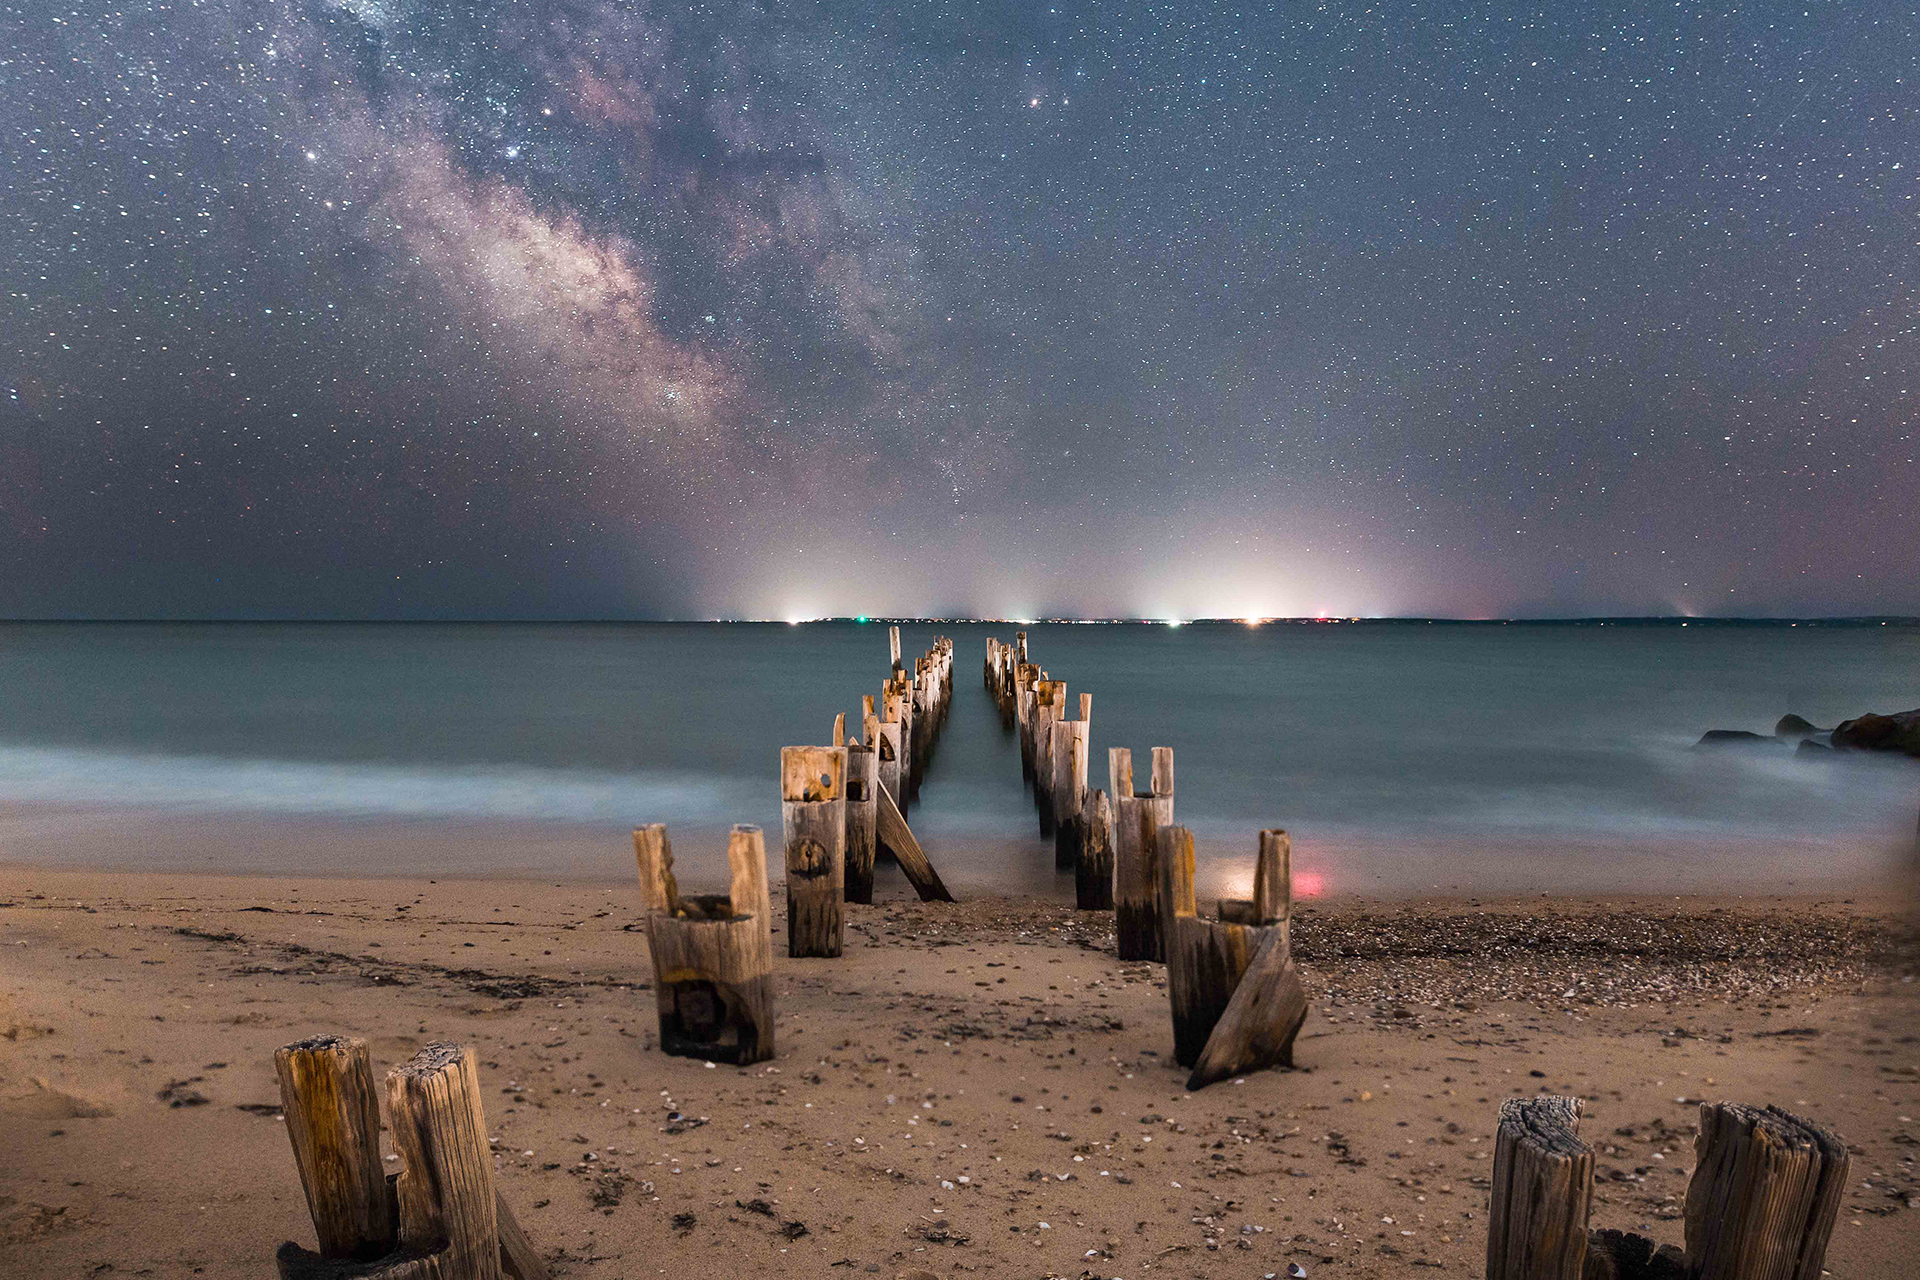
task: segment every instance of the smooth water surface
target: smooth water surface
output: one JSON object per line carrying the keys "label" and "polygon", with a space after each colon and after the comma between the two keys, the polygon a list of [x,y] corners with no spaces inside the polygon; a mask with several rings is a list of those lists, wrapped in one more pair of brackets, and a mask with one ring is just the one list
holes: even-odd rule
{"label": "smooth water surface", "polygon": [[[43,864],[351,874],[500,874],[622,877],[632,868],[625,832],[642,821],[668,822],[681,864],[697,878],[718,868],[723,829],[737,821],[765,825],[778,860],[777,750],[783,744],[825,741],[836,710],[857,726],[860,693],[877,692],[888,660],[884,625],[820,624],[0,624],[0,859]],[[1159,745],[1176,748],[1178,819],[1195,830],[1214,886],[1231,888],[1263,825],[1291,829],[1302,891],[1385,893],[1830,887],[1876,876],[1913,841],[1920,761],[1691,749],[1705,728],[1769,729],[1788,710],[1826,726],[1850,715],[1920,706],[1920,628],[1892,625],[1429,624],[1028,626],[1031,656],[1075,694],[1093,694],[1093,785],[1105,785],[1106,747]],[[904,626],[910,654],[946,633],[957,641],[954,713],[911,823],[951,881],[978,887],[1064,893],[1020,782],[1017,751],[980,684],[986,636],[1012,637],[1013,625]]]}

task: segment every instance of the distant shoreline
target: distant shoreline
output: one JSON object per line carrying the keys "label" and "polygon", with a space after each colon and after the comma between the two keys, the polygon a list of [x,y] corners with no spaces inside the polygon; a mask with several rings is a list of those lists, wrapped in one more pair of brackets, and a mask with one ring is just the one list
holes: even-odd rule
{"label": "distant shoreline", "polygon": [[1316,625],[1492,627],[1497,626],[1580,627],[1605,626],[1640,627],[1920,627],[1920,616],[1890,615],[1784,616],[1776,617],[1648,615],[1495,618],[1403,617],[1291,617],[1166,619],[1137,617],[1008,619],[999,618],[881,616],[792,619],[752,618],[495,618],[163,617],[0,617],[0,625],[203,626],[247,625],[268,626],[725,626],[890,625],[943,626],[1231,626],[1235,627]]}

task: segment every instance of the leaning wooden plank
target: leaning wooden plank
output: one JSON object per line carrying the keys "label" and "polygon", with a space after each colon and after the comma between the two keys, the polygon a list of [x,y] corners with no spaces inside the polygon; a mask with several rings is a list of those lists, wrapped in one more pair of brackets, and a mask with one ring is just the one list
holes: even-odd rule
{"label": "leaning wooden plank", "polygon": [[877,788],[877,843],[892,853],[923,901],[956,901],[944,885],[902,816],[894,797],[884,785]]}
{"label": "leaning wooden plank", "polygon": [[1685,1200],[1685,1240],[1689,1274],[1702,1280],[1818,1280],[1847,1177],[1850,1157],[1839,1136],[1781,1109],[1726,1103],[1701,1105],[1695,1169]]}
{"label": "leaning wooden plank", "polygon": [[1594,1163],[1592,1149],[1576,1136],[1581,1109],[1578,1098],[1544,1096],[1506,1101],[1500,1108],[1489,1209],[1486,1280],[1582,1280],[1587,1250]]}
{"label": "leaning wooden plank", "polygon": [[550,1280],[550,1271],[537,1253],[503,1197],[496,1187],[496,1211],[499,1233],[501,1263],[503,1272],[514,1280]]}
{"label": "leaning wooden plank", "polygon": [[1292,1065],[1293,1045],[1307,1013],[1306,993],[1289,954],[1285,931],[1274,926],[1255,930],[1261,939],[1197,1058],[1186,1086],[1193,1090],[1253,1070]]}

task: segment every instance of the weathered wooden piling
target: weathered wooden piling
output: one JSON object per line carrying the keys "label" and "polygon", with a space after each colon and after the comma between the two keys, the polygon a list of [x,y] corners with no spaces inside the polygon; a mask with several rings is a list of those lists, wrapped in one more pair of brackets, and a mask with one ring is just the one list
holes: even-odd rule
{"label": "weathered wooden piling", "polygon": [[898,763],[896,784],[890,789],[903,814],[910,808],[912,799],[913,737],[913,712],[909,686],[903,676],[888,680],[881,691],[882,722],[892,722],[899,727],[895,740]]}
{"label": "weathered wooden piling", "polygon": [[1096,789],[1088,793],[1083,809],[1081,843],[1075,867],[1076,907],[1081,910],[1112,911],[1113,905],[1114,854],[1112,841],[1113,813],[1107,790]]}
{"label": "weathered wooden piling", "polygon": [[1036,666],[1024,662],[1017,668],[1015,688],[1016,728],[1020,745],[1023,782],[1032,782],[1034,775],[1034,758],[1033,717],[1038,684],[1044,675]]}
{"label": "weathered wooden piling", "polygon": [[1114,867],[1113,891],[1118,959],[1165,961],[1164,923],[1160,909],[1159,830],[1173,821],[1172,749],[1157,747],[1152,752],[1151,790],[1122,792],[1118,787],[1132,785],[1131,755],[1125,748],[1110,749],[1110,777],[1114,785],[1112,834]]}
{"label": "weathered wooden piling", "polygon": [[1081,693],[1079,701],[1079,717],[1074,720],[1059,720],[1054,723],[1053,770],[1050,782],[1055,825],[1056,870],[1072,870],[1076,864],[1083,835],[1082,813],[1085,801],[1090,730],[1091,694]]}
{"label": "weathered wooden piling", "polygon": [[1695,1167],[1685,1195],[1684,1250],[1613,1229],[1589,1230],[1594,1164],[1593,1151],[1576,1135],[1582,1106],[1576,1097],[1510,1099],[1501,1107],[1492,1178],[1486,1274],[1489,1280],[1819,1280],[1850,1164],[1845,1142],[1832,1132],[1776,1107],[1760,1108],[1731,1103],[1701,1104]]}
{"label": "weathered wooden piling", "polygon": [[879,846],[891,852],[922,901],[954,901],[888,793],[882,788],[877,795],[877,819],[876,836]]}
{"label": "weathered wooden piling", "polygon": [[836,957],[842,954],[844,922],[843,898],[845,869],[847,749],[828,747],[791,746],[781,748],[782,806],[787,884],[790,957]]}
{"label": "weathered wooden piling", "polygon": [[1166,957],[1177,1061],[1192,1068],[1187,1087],[1193,1090],[1248,1071],[1291,1065],[1293,1045],[1306,1014],[1306,994],[1291,961],[1286,909],[1291,894],[1284,888],[1287,842],[1284,831],[1262,831],[1255,874],[1256,898],[1251,901],[1223,900],[1218,921],[1200,918],[1195,900],[1193,842],[1187,829],[1170,825],[1159,830],[1160,907],[1166,917]]}
{"label": "weathered wooden piling", "polygon": [[275,1054],[289,1132],[324,1252],[314,1254],[289,1240],[275,1257],[280,1280],[499,1280],[548,1280],[549,1274],[495,1186],[474,1056],[467,1046],[433,1043],[387,1075],[388,1125],[401,1168],[391,1179],[382,1173],[372,1067],[363,1042],[328,1036],[287,1046]]}
{"label": "weathered wooden piling", "polygon": [[368,1261],[391,1253],[395,1243],[390,1194],[379,1151],[380,1115],[369,1052],[365,1040],[324,1034],[279,1048],[275,1054],[285,1121],[323,1259]]}
{"label": "weathered wooden piling", "polygon": [[1067,691],[1066,682],[1047,680],[1037,684],[1033,715],[1034,764],[1033,769],[1034,783],[1033,794],[1038,816],[1040,835],[1044,838],[1053,836],[1055,825],[1053,794],[1053,725],[1064,716]]}
{"label": "weathered wooden piling", "polygon": [[848,773],[846,787],[846,845],[844,901],[865,904],[872,903],[877,831],[878,753],[875,747],[861,743],[848,747]]}
{"label": "weathered wooden piling", "polygon": [[1506,1101],[1500,1109],[1492,1174],[1493,1185],[1488,1216],[1487,1280],[1582,1280],[1586,1262],[1593,1173],[1593,1150],[1576,1136],[1582,1107],[1578,1098],[1543,1096]]}
{"label": "weathered wooden piling", "polygon": [[1685,1238],[1688,1269],[1694,1280],[1818,1280],[1842,1198],[1850,1163],[1846,1145],[1836,1134],[1778,1108],[1725,1103],[1701,1105],[1695,1169],[1685,1199]]}
{"label": "weathered wooden piling", "polygon": [[638,872],[646,907],[646,927],[653,964],[661,1048],[667,1054],[744,1065],[774,1056],[771,914],[764,836],[757,826],[736,825],[728,841],[729,893],[682,897],[675,878],[670,840],[664,824],[653,824],[633,832]]}

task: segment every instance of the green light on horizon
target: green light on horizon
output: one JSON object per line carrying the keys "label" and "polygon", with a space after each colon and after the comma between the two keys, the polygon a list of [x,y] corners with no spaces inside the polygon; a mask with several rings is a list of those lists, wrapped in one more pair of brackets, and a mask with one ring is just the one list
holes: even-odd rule
{"label": "green light on horizon", "polygon": [[864,624],[869,620],[865,615],[856,616],[856,622]]}

